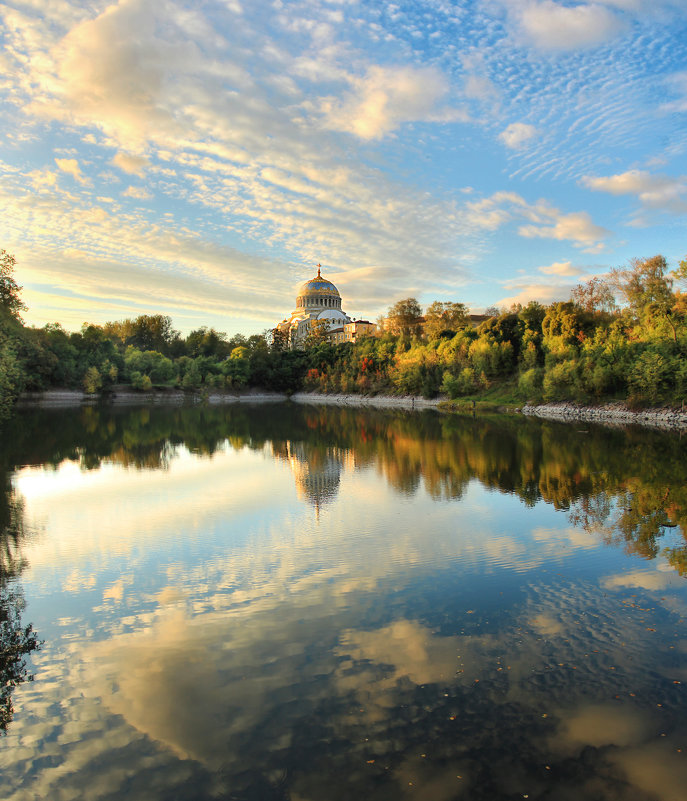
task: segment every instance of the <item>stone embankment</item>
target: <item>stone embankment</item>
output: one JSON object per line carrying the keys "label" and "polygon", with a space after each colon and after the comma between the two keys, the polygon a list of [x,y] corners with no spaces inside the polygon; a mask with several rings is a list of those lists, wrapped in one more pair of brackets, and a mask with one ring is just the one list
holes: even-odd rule
{"label": "stone embankment", "polygon": [[522,414],[544,418],[565,421],[578,421],[591,422],[614,425],[626,425],[631,424],[668,429],[687,429],[687,411],[668,409],[653,409],[633,410],[621,403],[608,404],[594,407],[581,406],[570,403],[558,403],[532,406],[527,405],[522,408]]}
{"label": "stone embankment", "polygon": [[27,392],[22,394],[16,404],[18,408],[59,408],[98,404],[127,405],[179,405],[205,402],[214,405],[243,402],[247,403],[285,401],[287,396],[281,393],[251,392],[238,394],[230,393],[213,393],[207,394],[187,392],[176,389],[166,389],[147,391],[139,391],[126,387],[115,387],[114,390],[105,394],[89,394],[79,390],[59,389],[40,392]]}
{"label": "stone embankment", "polygon": [[437,408],[442,399],[427,400],[421,397],[405,396],[372,396],[299,392],[289,396],[283,393],[260,391],[250,391],[242,393],[220,392],[196,393],[173,389],[164,389],[149,391],[137,391],[127,387],[117,387],[103,396],[96,394],[88,394],[82,391],[63,389],[24,393],[17,402],[18,407],[60,408],[102,403],[116,405],[179,405],[205,402],[211,405],[221,405],[237,403],[269,403],[289,400],[302,404],[411,409]]}
{"label": "stone embankment", "polygon": [[299,392],[292,395],[290,399],[295,402],[306,404],[358,407],[394,408],[409,409],[426,409],[431,408],[436,409],[444,398],[428,399],[416,396],[389,396],[385,395],[375,396],[369,396],[349,394],[331,394]]}
{"label": "stone embankment", "polygon": [[[154,390],[149,392],[136,391],[124,386],[119,386],[105,396],[88,394],[82,391],[65,389],[23,394],[17,403],[18,407],[60,408],[103,403],[117,405],[179,405],[205,402],[211,405],[239,403],[262,403],[283,402],[290,398],[284,393],[253,391],[238,394],[228,392],[190,393],[175,389]],[[687,430],[687,410],[655,409],[633,410],[621,403],[590,407],[567,403],[538,405],[526,405],[520,411],[525,415],[571,422],[589,422],[622,426],[632,424],[672,430]],[[304,404],[415,410],[437,409],[444,399],[427,399],[415,396],[368,396],[349,394],[330,394],[299,392],[290,396],[291,401]],[[511,408],[508,412],[519,411]]]}

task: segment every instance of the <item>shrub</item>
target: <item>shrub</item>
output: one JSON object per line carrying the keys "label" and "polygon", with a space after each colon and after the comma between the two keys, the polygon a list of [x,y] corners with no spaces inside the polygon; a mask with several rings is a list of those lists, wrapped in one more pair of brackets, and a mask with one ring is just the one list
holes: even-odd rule
{"label": "shrub", "polygon": [[92,366],[87,369],[84,375],[82,382],[85,392],[89,394],[95,394],[102,386],[103,382],[100,373],[96,367]]}
{"label": "shrub", "polygon": [[518,379],[518,391],[525,399],[538,399],[541,397],[543,384],[544,372],[543,368],[533,367],[521,373]]}
{"label": "shrub", "polygon": [[547,369],[542,382],[543,396],[546,401],[560,401],[578,397],[579,395],[578,387],[577,364],[575,360],[569,359],[553,365]]}
{"label": "shrub", "polygon": [[637,400],[643,400],[654,403],[659,399],[670,371],[670,363],[659,353],[652,351],[644,351],[633,366],[628,377],[628,382],[632,397]]}

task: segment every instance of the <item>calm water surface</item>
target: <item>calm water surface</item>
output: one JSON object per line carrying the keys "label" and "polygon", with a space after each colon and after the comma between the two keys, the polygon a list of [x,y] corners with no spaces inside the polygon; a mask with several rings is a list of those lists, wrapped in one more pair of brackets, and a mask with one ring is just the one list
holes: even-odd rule
{"label": "calm water surface", "polygon": [[634,430],[625,432],[516,419],[476,419],[424,414],[268,405],[252,407],[39,411],[23,413],[0,436],[0,586],[1,780],[4,799],[215,799],[300,801],[498,799],[681,801],[687,796],[687,437]]}

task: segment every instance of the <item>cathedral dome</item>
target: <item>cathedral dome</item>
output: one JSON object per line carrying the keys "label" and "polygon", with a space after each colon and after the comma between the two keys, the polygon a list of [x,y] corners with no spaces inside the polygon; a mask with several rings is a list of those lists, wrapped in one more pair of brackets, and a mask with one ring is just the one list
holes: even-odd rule
{"label": "cathedral dome", "polygon": [[324,309],[341,309],[341,298],[338,290],[334,284],[321,276],[321,271],[319,263],[317,276],[302,284],[299,290],[296,301],[298,309],[306,309],[312,311],[318,311]]}
{"label": "cathedral dome", "polygon": [[318,272],[317,276],[304,283],[299,290],[299,296],[311,296],[315,295],[319,296],[323,295],[328,296],[340,297],[338,290],[333,283],[321,277],[320,268],[318,264]]}

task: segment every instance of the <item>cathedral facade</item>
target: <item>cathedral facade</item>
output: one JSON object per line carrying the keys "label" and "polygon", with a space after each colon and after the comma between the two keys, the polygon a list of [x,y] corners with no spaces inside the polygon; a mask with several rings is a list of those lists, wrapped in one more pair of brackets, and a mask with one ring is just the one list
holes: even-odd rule
{"label": "cathedral facade", "polygon": [[372,333],[375,326],[367,321],[354,321],[342,309],[342,301],[338,290],[334,284],[321,276],[321,265],[318,264],[317,276],[304,283],[300,288],[296,300],[296,307],[289,317],[280,322],[276,327],[286,338],[291,347],[302,347],[314,321],[323,321],[328,325],[330,341],[355,341],[361,325],[367,326],[365,333]]}

